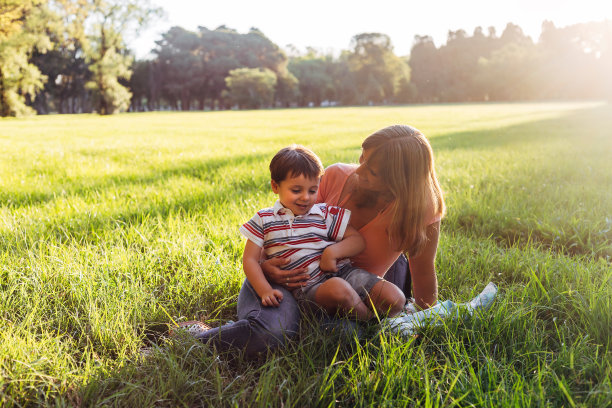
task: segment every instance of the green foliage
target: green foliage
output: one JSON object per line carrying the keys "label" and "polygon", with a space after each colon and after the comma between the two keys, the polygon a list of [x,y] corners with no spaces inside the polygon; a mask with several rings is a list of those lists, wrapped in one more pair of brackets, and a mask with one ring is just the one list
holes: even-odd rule
{"label": "green foliage", "polygon": [[326,99],[333,99],[335,91],[333,73],[330,68],[333,63],[331,55],[328,57],[311,54],[305,56],[293,58],[289,61],[288,70],[293,73],[298,80],[299,88],[299,106],[306,106],[311,102],[318,106]]}
{"label": "green foliage", "polygon": [[46,78],[37,67],[29,62],[29,58],[35,50],[45,52],[50,46],[49,39],[45,32],[45,24],[49,16],[48,11],[41,0],[1,0],[0,5],[0,54],[0,117],[13,116],[20,116],[34,113],[33,109],[26,105],[26,97],[33,98],[38,90],[42,89],[44,82]]}
{"label": "green foliage", "polygon": [[559,29],[549,22],[544,22],[542,34],[538,43],[534,43],[517,25],[509,23],[499,38],[491,28],[486,36],[478,26],[471,37],[462,30],[450,31],[446,43],[437,49],[429,36],[417,36],[410,56],[411,80],[418,93],[418,100],[424,102],[551,99],[581,99],[610,98],[612,82],[607,74],[612,68],[612,59],[608,45],[612,40],[612,22],[605,21],[571,25]]}
{"label": "green foliage", "polygon": [[97,113],[104,115],[111,114],[126,110],[130,106],[131,92],[119,80],[129,80],[131,73],[132,58],[127,52],[123,37],[134,24],[136,31],[146,24],[155,14],[159,14],[161,10],[151,7],[149,1],[118,0],[89,0],[87,6],[89,10],[89,18],[93,28],[84,45],[85,54],[89,63],[89,68],[92,73],[92,80],[87,83],[86,87],[93,91]]}
{"label": "green foliage", "polygon": [[91,97],[85,86],[92,76],[84,55],[83,45],[86,41],[85,34],[85,22],[88,16],[88,9],[86,0],[54,0],[48,2],[50,9],[54,11],[51,19],[46,22],[47,30],[52,46],[46,53],[34,53],[31,60],[47,78],[44,88],[37,95],[32,105],[38,113],[48,113],[52,112],[67,113],[91,112]]}
{"label": "green foliage", "polygon": [[[612,40],[612,23],[607,21],[578,24],[560,28],[544,21],[541,38],[535,44],[516,24],[508,23],[500,37],[492,27],[486,35],[478,26],[470,37],[464,30],[449,31],[447,43],[437,48],[429,36],[416,36],[410,56],[400,58],[394,54],[390,38],[383,33],[363,33],[354,35],[350,50],[344,50],[339,57],[323,55],[309,48],[305,55],[294,55],[289,61],[281,49],[255,27],[243,35],[224,25],[211,30],[201,26],[195,33],[176,26],[163,34],[153,51],[158,57],[152,61],[133,61],[124,40],[126,34],[136,31],[161,12],[148,1],[120,0],[31,0],[20,2],[5,0],[0,13],[4,67],[0,66],[1,81],[0,104],[4,115],[33,111],[25,105],[34,106],[39,113],[96,111],[109,114],[127,109],[130,102],[134,110],[172,109],[177,110],[227,109],[231,106],[226,81],[230,71],[239,68],[266,68],[276,73],[276,85],[273,106],[318,105],[325,101],[340,105],[512,100],[573,99],[609,99],[612,94],[612,55],[609,44]],[[49,47],[47,37],[53,42],[50,52],[44,53]],[[17,17],[30,12],[24,21]]]}
{"label": "green foliage", "polygon": [[275,74],[271,70],[264,68],[255,69],[243,68],[231,70],[226,80],[230,100],[240,108],[255,109],[266,107],[270,107],[273,101],[275,87],[277,79]]}
{"label": "green foliage", "polygon": [[275,98],[280,106],[288,107],[296,100],[299,93],[299,89],[298,87],[299,81],[288,69],[284,69],[283,72],[277,75]]}
{"label": "green foliage", "polygon": [[135,60],[132,68],[133,74],[130,79],[129,88],[132,93],[132,105],[135,111],[143,111],[145,106],[149,110],[154,110],[154,105],[155,95],[159,93],[159,86],[154,84],[152,80],[153,66],[152,61],[146,60],[137,61]]}
{"label": "green foliage", "polygon": [[[7,406],[473,406],[568,406],[603,407],[612,404],[612,369],[610,328],[612,324],[612,231],[611,106],[591,103],[435,105],[431,106],[125,114],[103,117],[86,114],[0,120],[0,405]],[[414,124],[429,137],[436,155],[436,168],[448,203],[436,263],[441,299],[468,300],[491,279],[501,290],[491,312],[463,321],[447,321],[444,327],[422,329],[419,339],[403,339],[366,325],[361,340],[348,333],[324,333],[312,319],[304,318],[299,341],[252,362],[238,356],[219,355],[208,347],[185,339],[170,341],[160,337],[171,317],[175,320],[202,318],[214,326],[236,317],[236,300],[243,278],[241,263],[243,240],[236,229],[254,212],[273,202],[266,165],[278,149],[295,142],[314,148],[326,166],[336,162],[356,163],[364,136],[386,125],[399,122]],[[143,359],[138,349],[153,344],[154,355]]]}
{"label": "green foliage", "polygon": [[349,66],[354,75],[355,86],[357,90],[357,101],[361,104],[389,102],[393,100],[401,82],[409,79],[409,70],[407,64],[394,54],[390,39],[387,35],[378,33],[364,33],[352,37],[352,53],[348,55]]}
{"label": "green foliage", "polygon": [[[184,110],[190,110],[196,101],[199,110],[208,105],[212,109],[220,107],[227,107],[229,102],[222,97],[228,92],[226,79],[232,70],[240,68],[262,68],[275,73],[277,86],[275,98],[280,104],[286,105],[294,99],[297,85],[295,77],[286,69],[287,58],[277,45],[271,42],[260,30],[253,29],[244,35],[222,25],[213,31],[201,26],[197,33],[175,27],[164,33],[155,50],[157,57],[153,64],[153,75],[148,77],[148,82],[153,88],[157,82],[162,84],[159,94],[173,108]],[[259,98],[268,99],[267,93]],[[267,105],[272,104],[266,100]]]}
{"label": "green foliage", "polygon": [[132,95],[128,88],[122,85],[119,81],[121,79],[129,79],[131,75],[130,67],[132,60],[131,56],[118,53],[116,48],[112,47],[104,52],[100,51],[96,53],[97,61],[91,63],[89,68],[92,73],[92,79],[86,84],[86,88],[93,91],[94,99],[97,110],[102,115],[115,113],[127,110]]}

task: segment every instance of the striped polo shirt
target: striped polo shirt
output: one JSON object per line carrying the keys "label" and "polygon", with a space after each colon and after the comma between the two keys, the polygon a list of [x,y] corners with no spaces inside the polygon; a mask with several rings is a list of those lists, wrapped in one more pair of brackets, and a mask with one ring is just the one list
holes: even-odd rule
{"label": "striped polo shirt", "polygon": [[[326,247],[342,240],[350,217],[350,211],[340,207],[330,206],[324,203],[315,203],[307,214],[295,216],[290,209],[285,208],[278,199],[273,207],[258,211],[251,219],[240,227],[241,234],[263,249],[266,259],[276,257],[291,258],[291,262],[281,268],[287,270],[306,267],[310,276],[305,288],[319,282],[323,277],[323,273],[319,267],[319,262],[322,252]],[[338,268],[349,262],[348,259],[337,262]]]}

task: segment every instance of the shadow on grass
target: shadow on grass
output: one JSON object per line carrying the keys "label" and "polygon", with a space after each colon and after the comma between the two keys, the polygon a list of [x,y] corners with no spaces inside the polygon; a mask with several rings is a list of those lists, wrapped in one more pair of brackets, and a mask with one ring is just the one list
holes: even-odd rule
{"label": "shadow on grass", "polygon": [[[451,153],[447,160],[452,161],[452,153],[459,150],[470,150],[485,151],[493,149],[508,151],[521,149],[528,151],[530,144],[543,152],[542,157],[529,160],[529,172],[515,171],[510,167],[493,168],[491,175],[476,176],[473,182],[477,185],[473,197],[462,205],[450,208],[446,226],[471,235],[492,239],[504,247],[533,245],[569,255],[586,255],[594,257],[612,258],[612,221],[606,217],[612,210],[607,187],[612,181],[612,105],[602,105],[596,107],[571,111],[557,118],[544,120],[477,132],[464,132],[437,137],[431,140],[434,151]],[[489,200],[495,203],[501,202],[494,194],[504,194],[509,203],[502,208],[489,208],[480,203]],[[545,146],[547,141],[563,146],[560,150],[551,149],[551,155],[546,156]],[[540,210],[541,203],[553,212],[543,214]],[[607,202],[609,207],[602,209],[602,204]],[[593,206],[599,208],[595,214]],[[521,203],[515,206],[510,203]]]}
{"label": "shadow on grass", "polygon": [[147,356],[134,356],[133,360],[114,370],[103,373],[91,379],[78,390],[74,390],[77,397],[85,406],[96,406],[102,403],[121,406],[212,406],[316,406],[318,401],[324,397],[319,391],[325,378],[325,371],[321,372],[321,367],[326,367],[337,358],[350,358],[362,342],[357,339],[354,330],[325,331],[319,320],[305,315],[301,325],[299,339],[288,340],[284,347],[248,359],[240,349],[218,353],[213,346],[201,343],[186,336],[163,342]]}
{"label": "shadow on grass", "polygon": [[435,152],[477,148],[481,150],[503,148],[509,148],[516,145],[527,145],[547,139],[564,139],[577,141],[590,138],[590,134],[585,134],[585,124],[599,123],[601,130],[607,134],[608,138],[612,138],[612,104],[607,104],[594,107],[572,110],[564,113],[557,118],[534,121],[503,127],[487,129],[475,132],[467,131],[440,135],[430,140]]}
{"label": "shadow on grass", "polygon": [[[132,207],[101,215],[82,214],[78,216],[59,217],[29,226],[18,235],[6,230],[0,236],[0,248],[4,251],[16,246],[24,236],[32,242],[40,242],[51,239],[55,242],[95,243],[107,231],[121,228],[120,224],[128,225],[140,225],[158,217],[164,219],[172,214],[181,213],[194,214],[201,213],[208,206],[226,202],[240,202],[255,192],[264,191],[267,187],[246,176],[232,180],[223,179],[224,171],[239,166],[262,162],[262,175],[265,171],[269,154],[249,154],[227,158],[188,162],[179,162],[175,166],[139,175],[115,176],[101,176],[92,181],[81,179],[65,191],[68,196],[86,196],[94,192],[103,192],[110,189],[122,189],[129,190],[131,186],[142,186],[161,185],[174,177],[184,177],[197,179],[223,186],[212,192],[196,191],[176,197],[164,197],[160,200],[138,203]],[[449,134],[431,139],[435,152],[453,151],[460,149],[488,149],[511,148],[517,145],[527,145],[545,140],[566,140],[571,143],[592,143],[595,149],[598,138],[612,140],[612,110],[610,104],[568,112],[558,118],[532,122],[495,129]],[[468,208],[460,209],[453,228],[483,236],[489,236],[502,245],[529,244],[539,244],[557,251],[576,255],[585,254],[604,256],[611,254],[612,232],[604,230],[600,232],[563,226],[563,220],[557,221],[558,226],[532,225],[517,221],[512,217],[499,222],[486,218],[483,212],[475,213]],[[53,201],[62,190],[59,186],[55,191],[46,193],[23,193],[12,191],[3,191],[0,196],[5,203],[10,196],[10,207],[25,207]],[[503,176],[502,192],[504,185],[509,187],[525,181],[508,169]],[[533,180],[538,180],[547,164],[543,159],[539,164],[533,164]],[[561,236],[555,232],[560,226],[568,231]],[[353,153],[354,147],[350,146],[336,153],[348,152]],[[499,183],[494,178],[490,183]],[[448,211],[458,211],[454,208]]]}
{"label": "shadow on grass", "polygon": [[182,161],[177,165],[156,170],[152,170],[147,173],[112,176],[100,176],[93,178],[77,178],[69,185],[61,184],[51,191],[41,192],[28,192],[6,189],[0,192],[0,205],[15,208],[28,207],[47,203],[57,199],[72,196],[85,197],[93,192],[101,192],[113,189],[129,188],[131,186],[138,186],[159,184],[173,178],[182,177],[189,177],[205,181],[217,179],[223,170],[239,165],[249,164],[257,162],[265,162],[269,156],[261,153],[206,160]]}

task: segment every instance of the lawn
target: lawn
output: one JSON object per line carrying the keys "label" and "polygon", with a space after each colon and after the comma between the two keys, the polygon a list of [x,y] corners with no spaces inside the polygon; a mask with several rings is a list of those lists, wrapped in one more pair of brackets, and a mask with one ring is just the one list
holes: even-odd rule
{"label": "lawn", "polygon": [[[0,119],[0,406],[44,405],[183,406],[506,406],[612,406],[612,106],[606,103],[559,103],[471,104],[249,111],[132,113],[106,117],[87,115]],[[168,322],[200,318],[215,326],[236,317],[236,298],[243,279],[241,257],[244,244],[237,227],[275,199],[269,188],[268,161],[277,150],[294,142],[306,145],[319,154],[324,164],[357,162],[361,141],[373,131],[393,123],[408,123],[422,130],[430,139],[447,205],[436,263],[440,298],[466,302],[492,280],[501,290],[490,312],[477,318],[446,322],[445,326],[424,328],[417,339],[407,339],[366,326],[362,336],[323,333],[315,322],[303,321],[300,339],[257,360],[224,354],[187,339],[164,340],[158,336]],[[153,343],[158,345],[155,354],[144,359],[138,350]]]}

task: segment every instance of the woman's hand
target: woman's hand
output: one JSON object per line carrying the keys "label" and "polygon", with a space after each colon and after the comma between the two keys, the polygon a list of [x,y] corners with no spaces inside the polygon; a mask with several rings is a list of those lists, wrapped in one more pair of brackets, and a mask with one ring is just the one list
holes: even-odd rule
{"label": "woman's hand", "polygon": [[291,262],[289,258],[272,258],[262,262],[260,266],[269,282],[275,283],[283,286],[290,290],[304,286],[309,277],[306,268],[302,268],[290,270],[284,270],[279,268]]}

